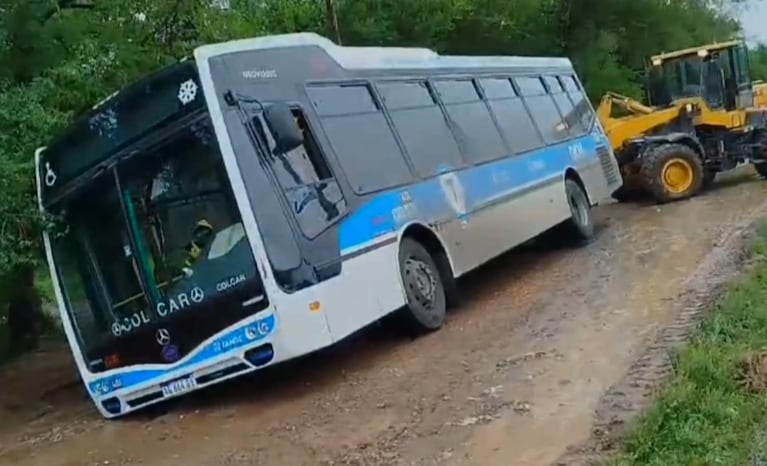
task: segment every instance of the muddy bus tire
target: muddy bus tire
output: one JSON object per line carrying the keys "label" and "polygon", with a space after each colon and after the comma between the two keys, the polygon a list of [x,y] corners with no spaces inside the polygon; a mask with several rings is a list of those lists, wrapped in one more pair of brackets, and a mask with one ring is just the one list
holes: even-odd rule
{"label": "muddy bus tire", "polygon": [[549,231],[545,234],[546,242],[555,247],[575,247],[587,244],[594,238],[594,225],[591,210],[591,206],[587,194],[578,182],[571,178],[565,178],[565,193],[570,212],[570,217],[566,220]]}
{"label": "muddy bus tire", "polygon": [[400,271],[407,301],[406,306],[399,311],[399,319],[408,333],[415,334],[421,334],[435,331],[441,328],[445,322],[447,302],[445,288],[436,263],[425,247],[413,239],[405,237],[401,242],[399,254],[399,261]]}

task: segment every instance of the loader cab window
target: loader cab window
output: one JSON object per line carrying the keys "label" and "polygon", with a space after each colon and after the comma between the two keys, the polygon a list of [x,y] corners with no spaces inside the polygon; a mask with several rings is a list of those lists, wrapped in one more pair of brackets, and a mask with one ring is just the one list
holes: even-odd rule
{"label": "loader cab window", "polygon": [[663,72],[662,68],[658,66],[652,66],[648,71],[645,84],[648,102],[653,106],[664,107],[669,105],[672,101],[670,90]]}
{"label": "loader cab window", "polygon": [[736,73],[737,83],[739,85],[747,85],[751,83],[748,54],[746,48],[741,46],[731,49],[734,57]]}
{"label": "loader cab window", "polygon": [[679,61],[675,64],[671,64],[671,68],[676,68],[672,90],[672,97],[675,99],[689,97],[694,97],[702,95],[702,68],[700,59],[696,57]]}
{"label": "loader cab window", "polygon": [[649,74],[649,91],[651,98],[651,103],[655,105],[667,105],[676,100],[686,98],[702,96],[704,92],[704,66],[700,57],[694,56],[669,59],[658,65],[652,65]]}
{"label": "loader cab window", "polygon": [[704,59],[703,63],[703,98],[708,105],[715,109],[724,108],[728,103],[726,97],[726,74],[721,65],[719,53],[715,52]]}

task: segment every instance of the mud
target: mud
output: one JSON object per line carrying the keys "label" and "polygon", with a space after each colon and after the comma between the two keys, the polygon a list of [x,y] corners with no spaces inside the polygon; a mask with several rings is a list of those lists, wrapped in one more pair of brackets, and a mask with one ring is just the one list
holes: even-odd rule
{"label": "mud", "polygon": [[572,446],[555,464],[572,466],[593,464],[607,457],[619,446],[616,441],[625,433],[627,422],[646,408],[653,400],[653,396],[673,374],[672,358],[674,353],[683,346],[706,314],[715,311],[717,302],[724,294],[731,282],[750,266],[750,248],[760,221],[764,220],[765,208],[758,208],[726,232],[690,278],[677,299],[668,308],[676,317],[670,325],[662,329],[640,357],[632,363],[627,374],[602,397],[597,407],[592,436],[580,445]]}
{"label": "mud", "polygon": [[610,446],[613,435],[642,406],[668,373],[667,350],[680,343],[742,265],[749,226],[764,213],[767,185],[745,168],[721,181],[716,190],[689,201],[663,206],[609,205],[597,209],[599,233],[595,243],[574,251],[532,245],[512,252],[462,282],[466,303],[450,315],[448,324],[441,332],[411,341],[375,326],[326,351],[171,402],[119,421],[102,421],[82,391],[67,354],[52,348],[14,363],[0,372],[0,465],[235,465],[509,465],[586,464]]}

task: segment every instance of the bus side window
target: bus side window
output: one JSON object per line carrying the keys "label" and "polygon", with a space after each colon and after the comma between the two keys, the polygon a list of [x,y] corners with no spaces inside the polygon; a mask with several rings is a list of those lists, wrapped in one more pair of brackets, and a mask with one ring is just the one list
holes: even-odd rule
{"label": "bus side window", "polygon": [[573,75],[562,76],[561,79],[567,93],[573,104],[573,108],[575,113],[581,121],[581,125],[584,131],[590,130],[595,116],[591,107],[583,91]]}
{"label": "bus side window", "polygon": [[285,153],[275,153],[276,144],[266,124],[259,118],[256,128],[269,145],[270,152],[268,161],[290,205],[292,211],[305,235],[311,239],[317,236],[346,211],[346,201],[321,149],[315,138],[303,112],[299,109],[293,109],[293,115],[303,134],[303,144]]}
{"label": "bus side window", "polygon": [[571,136],[582,136],[585,132],[585,128],[579,112],[581,110],[576,108],[571,99],[566,92],[566,82],[563,78],[559,78],[551,76],[547,76],[547,86],[562,116],[561,122],[563,125],[563,130],[569,130]]}
{"label": "bus side window", "polygon": [[511,146],[514,152],[518,154],[543,146],[544,142],[529,113],[521,99],[512,85],[510,78],[502,78],[481,78],[479,83],[484,92],[484,96],[505,138]]}
{"label": "bus side window", "polygon": [[320,119],[320,123],[338,164],[354,192],[363,195],[412,182],[413,176],[383,111],[372,91],[371,87],[368,83],[352,82],[348,83],[319,84],[307,86],[307,93]]}
{"label": "bus side window", "polygon": [[465,163],[454,135],[426,80],[416,81],[383,81],[376,84],[393,123],[394,130],[399,136],[409,159],[417,175],[423,178],[434,176],[442,171],[462,167]]}
{"label": "bus side window", "polygon": [[434,81],[434,85],[441,98],[447,114],[453,124],[452,130],[461,144],[466,158],[471,163],[481,163],[507,156],[509,152],[495,123],[488,107],[483,101],[473,81],[468,79],[459,79],[457,80],[442,80]]}
{"label": "bus side window", "polygon": [[293,113],[296,123],[303,133],[304,143],[288,152],[280,153],[275,152],[276,144],[270,132],[266,129],[266,125],[262,124],[259,130],[268,142],[271,154],[269,158],[276,175],[283,188],[287,189],[298,186],[315,183],[332,177],[330,170],[309,129],[304,116],[300,110],[294,110]]}
{"label": "bus side window", "polygon": [[544,84],[544,80],[541,77],[528,76],[514,78],[531,115],[536,125],[541,132],[546,143],[553,144],[561,141],[567,138],[570,134],[566,127],[562,123],[562,118],[552,96]]}

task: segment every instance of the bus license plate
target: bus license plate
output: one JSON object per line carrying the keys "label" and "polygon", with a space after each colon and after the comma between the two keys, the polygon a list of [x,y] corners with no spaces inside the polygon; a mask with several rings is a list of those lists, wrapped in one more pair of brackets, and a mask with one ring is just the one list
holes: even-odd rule
{"label": "bus license plate", "polygon": [[195,389],[197,385],[194,376],[184,378],[175,380],[161,386],[162,392],[164,397],[172,396],[187,392]]}

